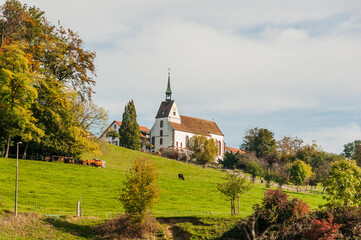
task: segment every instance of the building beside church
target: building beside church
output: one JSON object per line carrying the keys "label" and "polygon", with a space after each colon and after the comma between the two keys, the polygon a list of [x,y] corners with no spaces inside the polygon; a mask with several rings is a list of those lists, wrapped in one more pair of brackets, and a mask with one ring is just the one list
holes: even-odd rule
{"label": "building beside church", "polygon": [[223,134],[215,122],[197,118],[181,115],[180,114],[175,101],[171,97],[172,93],[170,85],[170,72],[168,72],[168,82],[165,101],[161,102],[159,109],[155,118],[155,122],[150,132],[151,145],[155,146],[153,151],[157,151],[162,148],[175,148],[181,150],[185,149],[190,139],[191,138],[196,135],[201,135],[205,136],[209,139],[212,138],[217,143],[218,149],[218,154],[217,158],[223,158],[225,151],[224,135]]}
{"label": "building beside church", "polygon": [[[120,140],[119,142],[119,138],[116,138],[108,137],[107,134],[109,131],[114,130],[118,132],[120,127],[122,123],[121,121],[114,120],[107,128],[102,134],[99,138],[103,141],[107,142],[111,144],[119,146]],[[139,126],[140,133],[141,150],[146,149],[148,149],[149,146],[150,132],[148,128],[143,126]]]}

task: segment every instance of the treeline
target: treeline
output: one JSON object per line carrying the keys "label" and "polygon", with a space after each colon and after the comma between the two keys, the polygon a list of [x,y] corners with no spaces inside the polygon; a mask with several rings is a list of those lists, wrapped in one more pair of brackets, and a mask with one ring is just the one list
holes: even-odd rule
{"label": "treeline", "polygon": [[271,181],[276,183],[281,187],[285,184],[292,183],[298,186],[305,184],[315,186],[319,183],[324,184],[328,177],[331,167],[331,163],[345,159],[343,154],[334,154],[323,151],[321,147],[315,142],[311,144],[304,144],[303,140],[297,137],[284,137],[277,141],[274,137],[274,133],[264,128],[260,128],[256,127],[247,131],[240,148],[246,153],[235,153],[227,152],[224,157],[220,162],[225,168],[232,169],[240,169],[250,174],[253,178],[260,177],[269,185]]}
{"label": "treeline", "polygon": [[60,155],[77,156],[82,152],[87,150],[98,151],[98,147],[92,136],[107,122],[107,114],[104,109],[95,105],[91,99],[93,93],[95,71],[94,60],[96,56],[95,52],[83,49],[83,43],[77,33],[70,29],[65,29],[60,25],[54,26],[46,18],[45,13],[38,8],[25,5],[16,0],[7,0],[0,8],[0,120],[0,153],[7,158],[12,147],[18,142],[23,142],[23,158],[27,154],[37,158],[46,155]]}

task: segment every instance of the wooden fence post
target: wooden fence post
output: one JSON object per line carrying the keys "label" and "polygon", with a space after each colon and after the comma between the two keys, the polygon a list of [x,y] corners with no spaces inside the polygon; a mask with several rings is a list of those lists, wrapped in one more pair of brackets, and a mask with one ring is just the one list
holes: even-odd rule
{"label": "wooden fence post", "polygon": [[80,214],[80,201],[77,201],[77,215],[79,218]]}

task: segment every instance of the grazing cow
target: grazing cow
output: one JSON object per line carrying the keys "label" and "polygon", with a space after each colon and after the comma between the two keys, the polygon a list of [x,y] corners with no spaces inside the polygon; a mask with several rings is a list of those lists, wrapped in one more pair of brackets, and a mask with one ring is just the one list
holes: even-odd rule
{"label": "grazing cow", "polygon": [[185,180],[183,174],[179,173],[181,174],[178,174],[178,178],[184,180]]}

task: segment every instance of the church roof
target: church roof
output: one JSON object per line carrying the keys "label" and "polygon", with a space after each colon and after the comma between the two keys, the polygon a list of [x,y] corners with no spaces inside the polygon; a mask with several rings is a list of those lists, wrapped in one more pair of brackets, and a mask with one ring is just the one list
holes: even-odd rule
{"label": "church roof", "polygon": [[202,119],[185,116],[181,115],[181,123],[179,124],[180,123],[169,122],[174,129],[180,131],[192,133],[201,135],[210,136],[210,134],[214,134],[224,136],[223,134],[215,122]]}
{"label": "church roof", "polygon": [[170,101],[163,101],[160,106],[158,112],[156,116],[156,118],[168,117],[169,114],[173,105],[174,101],[174,100]]}

